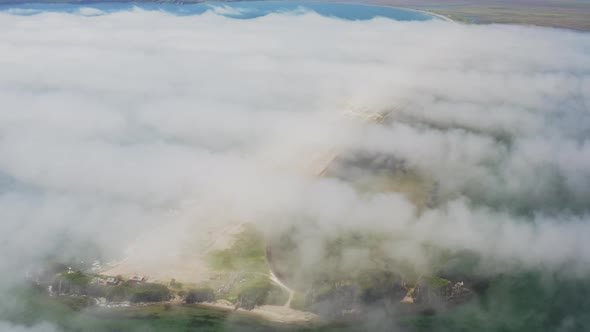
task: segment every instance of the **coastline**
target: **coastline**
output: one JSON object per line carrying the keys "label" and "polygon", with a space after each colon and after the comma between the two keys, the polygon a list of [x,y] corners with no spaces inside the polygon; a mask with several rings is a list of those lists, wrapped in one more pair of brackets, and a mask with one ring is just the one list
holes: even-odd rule
{"label": "coastline", "polygon": [[251,310],[246,310],[241,308],[236,310],[234,306],[229,303],[225,303],[222,301],[218,301],[214,302],[195,303],[194,306],[229,312],[238,312],[242,314],[246,314],[253,315],[272,322],[286,324],[293,324],[310,323],[318,321],[319,316],[313,313],[293,309],[289,307],[283,306],[265,305],[257,307]]}
{"label": "coastline", "polygon": [[443,15],[428,11],[419,9],[412,8],[398,7],[392,7],[395,8],[399,8],[416,11],[424,13],[437,17],[446,22],[453,23],[457,23],[457,22],[450,18]]}
{"label": "coastline", "polygon": [[[326,3],[344,5],[359,5],[373,7],[377,7],[394,9],[398,9],[410,11],[418,12],[432,16],[436,17],[446,22],[450,22],[457,23],[457,22],[446,16],[429,11],[410,7],[390,6],[383,4],[358,3],[354,2],[331,1],[329,0],[324,1],[308,0],[297,0],[297,2],[308,3]],[[247,2],[260,1],[262,0],[238,0],[237,2]],[[206,2],[215,3],[228,2],[223,0],[218,1],[204,1]],[[286,2],[290,0],[269,0],[271,1],[282,2]]]}
{"label": "coastline", "polygon": [[259,319],[273,323],[289,325],[303,325],[315,323],[321,321],[320,317],[316,314],[304,311],[296,310],[286,306],[270,305],[266,305],[258,306],[251,310],[247,310],[242,308],[236,309],[235,305],[225,300],[218,300],[214,302],[204,302],[187,304],[182,301],[174,300],[168,301],[131,303],[127,302],[107,303],[97,304],[97,308],[109,310],[115,310],[123,308],[145,308],[161,306],[175,306],[189,308],[199,308],[222,312],[229,314],[234,313],[251,316]]}
{"label": "coastline", "polygon": [[[396,9],[415,12],[438,18],[439,19],[446,22],[455,22],[455,21],[443,15],[421,9],[382,4],[359,3],[353,2],[336,1],[324,0],[326,1],[316,0],[238,0],[234,1],[222,0],[204,0],[206,1],[188,2],[179,4],[168,2],[160,2],[163,4],[185,5],[208,4],[215,5],[213,4],[259,2],[290,2],[334,4],[339,5],[350,5]],[[80,1],[78,2],[65,0],[67,1],[57,1],[49,4],[61,4],[76,5],[82,7],[86,5],[93,5],[105,3],[136,4],[140,5],[145,4],[160,3],[156,1],[143,1],[135,2],[111,0],[102,2],[100,1]],[[1,6],[19,5],[23,2],[9,1],[4,3],[0,3]],[[44,2],[38,2],[32,1],[27,4],[47,4]]]}

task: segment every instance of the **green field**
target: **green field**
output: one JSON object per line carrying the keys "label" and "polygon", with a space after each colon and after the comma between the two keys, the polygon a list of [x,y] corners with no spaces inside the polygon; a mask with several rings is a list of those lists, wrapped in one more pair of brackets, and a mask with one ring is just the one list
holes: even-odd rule
{"label": "green field", "polygon": [[372,316],[358,322],[335,322],[306,326],[285,326],[265,321],[249,314],[212,310],[194,305],[169,306],[162,304],[124,308],[102,309],[81,309],[69,301],[45,295],[38,291],[22,288],[17,295],[19,299],[10,312],[3,312],[0,318],[21,324],[32,325],[45,321],[55,324],[60,330],[67,331],[251,331],[319,331],[327,332],[378,331],[391,331],[393,327],[412,332],[439,331],[443,332],[500,331],[536,332],[541,331],[584,331],[590,324],[590,304],[585,295],[590,289],[590,283],[585,280],[564,279],[539,272],[500,277],[495,280],[489,292],[481,298],[451,310],[414,315],[397,315],[385,314],[376,306]]}
{"label": "green field", "polygon": [[590,30],[590,1],[584,0],[493,0],[486,1],[482,0],[343,0],[335,0],[339,2],[346,2],[389,6],[404,7],[423,10],[446,16],[456,21],[485,24],[493,23],[531,25],[565,28],[586,31]]}
{"label": "green field", "polygon": [[272,331],[279,329],[291,330],[289,326],[278,325],[258,318],[253,315],[230,311],[215,310],[195,305],[178,305],[156,304],[145,306],[135,306],[119,308],[103,308],[95,307],[81,308],[75,297],[51,297],[34,290],[20,290],[18,296],[22,301],[3,317],[16,324],[33,325],[45,321],[55,324],[60,330],[69,331],[209,331]]}

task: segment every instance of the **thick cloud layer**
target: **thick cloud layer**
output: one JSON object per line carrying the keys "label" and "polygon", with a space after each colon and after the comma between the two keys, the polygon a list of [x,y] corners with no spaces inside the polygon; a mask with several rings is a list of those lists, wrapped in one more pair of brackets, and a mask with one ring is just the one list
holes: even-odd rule
{"label": "thick cloud layer", "polygon": [[[568,31],[510,26],[467,26],[440,21],[405,23],[382,19],[352,22],[313,15],[273,15],[251,20],[235,20],[211,14],[184,17],[136,10],[92,17],[54,13],[25,17],[0,14],[0,229],[0,273],[19,279],[29,264],[56,252],[66,257],[75,253],[80,243],[93,242],[106,252],[120,252],[131,243],[145,243],[147,252],[174,255],[182,251],[186,242],[206,239],[205,227],[241,220],[256,222],[263,227],[305,218],[316,220],[323,234],[342,229],[372,228],[406,237],[404,244],[392,244],[391,255],[406,256],[426,270],[430,264],[420,249],[423,243],[454,251],[471,250],[493,264],[486,271],[493,274],[515,265],[581,274],[590,272],[590,99],[590,35]],[[400,193],[362,194],[346,181],[317,178],[301,171],[319,155],[335,152],[372,154],[400,160],[437,184],[437,204],[421,212]],[[391,111],[387,122],[375,125],[341,115],[348,110]]]}

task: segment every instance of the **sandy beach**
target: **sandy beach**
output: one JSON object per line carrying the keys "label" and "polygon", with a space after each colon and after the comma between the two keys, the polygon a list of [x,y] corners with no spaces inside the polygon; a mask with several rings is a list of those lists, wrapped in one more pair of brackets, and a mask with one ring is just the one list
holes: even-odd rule
{"label": "sandy beach", "polygon": [[246,310],[241,308],[236,310],[235,309],[234,305],[227,301],[221,300],[221,301],[201,303],[197,305],[218,310],[231,311],[236,311],[241,313],[252,314],[267,320],[279,323],[299,323],[310,322],[318,320],[319,318],[316,314],[297,310],[284,306],[263,305],[251,310]]}

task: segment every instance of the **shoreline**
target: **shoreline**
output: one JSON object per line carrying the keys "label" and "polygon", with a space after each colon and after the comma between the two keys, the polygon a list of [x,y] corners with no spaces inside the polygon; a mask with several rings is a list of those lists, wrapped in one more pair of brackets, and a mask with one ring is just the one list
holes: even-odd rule
{"label": "shoreline", "polygon": [[258,306],[251,310],[240,308],[236,310],[234,306],[216,301],[218,302],[205,302],[192,304],[194,306],[228,312],[237,312],[241,314],[246,314],[255,316],[275,323],[288,324],[297,324],[317,322],[319,320],[319,316],[314,313],[296,310],[289,307],[268,305]]}
{"label": "shoreline", "polygon": [[179,307],[191,307],[211,310],[230,314],[234,313],[251,316],[273,323],[289,325],[303,325],[320,322],[320,317],[316,314],[309,312],[297,310],[285,306],[269,305],[258,306],[251,310],[240,308],[236,309],[234,305],[227,301],[223,300],[219,300],[214,302],[186,303],[179,301],[172,300],[170,301],[130,303],[131,302],[117,302],[101,304],[96,304],[96,308],[108,310],[113,310],[135,308],[141,308],[171,305]]}
{"label": "shoreline", "polygon": [[[446,16],[425,10],[408,7],[393,6],[378,4],[374,4],[338,1],[296,0],[239,0],[235,1],[221,0],[207,0],[200,2],[192,2],[176,4],[176,3],[149,1],[132,2],[124,1],[110,0],[108,1],[81,1],[77,2],[73,1],[57,1],[48,3],[44,2],[38,2],[34,1],[25,3],[28,4],[44,4],[75,5],[81,7],[107,3],[140,5],[145,4],[167,4],[179,6],[205,4],[220,4],[229,3],[252,2],[290,2],[313,3],[318,3],[342,5],[350,5],[374,7],[405,10],[424,14],[438,18],[446,22],[455,22],[455,21]],[[11,1],[0,4],[0,6],[21,5],[23,2]]]}
{"label": "shoreline", "polygon": [[[392,6],[381,4],[360,3],[352,2],[332,1],[328,0],[324,1],[310,0],[270,0],[268,1],[281,2],[291,2],[314,3],[324,3],[346,5],[356,5],[372,7],[376,7],[394,9],[398,9],[416,12],[418,12],[439,18],[446,22],[458,23],[457,22],[446,16],[422,9],[420,9],[409,7]],[[221,0],[217,1],[213,0],[214,1],[204,1],[204,3],[216,3],[231,2],[229,1]],[[239,0],[237,1],[233,1],[234,3],[241,2],[248,2],[265,1],[263,0]]]}
{"label": "shoreline", "polygon": [[[424,13],[437,17],[446,22],[453,23],[457,23],[457,22],[450,18],[443,15],[428,11],[419,9],[411,8],[400,7],[396,7],[394,8],[399,8],[416,11]],[[475,23],[473,24],[478,24],[476,23]]]}

